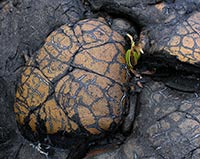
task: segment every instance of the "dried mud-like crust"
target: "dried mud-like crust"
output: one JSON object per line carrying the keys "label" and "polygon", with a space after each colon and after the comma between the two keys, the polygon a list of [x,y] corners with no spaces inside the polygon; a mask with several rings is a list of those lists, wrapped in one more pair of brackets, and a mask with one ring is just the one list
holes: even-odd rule
{"label": "dried mud-like crust", "polygon": [[200,35],[200,31],[199,26],[200,28],[200,14],[198,11],[191,16],[184,22],[177,26],[176,28],[173,36],[168,43],[168,47],[167,45],[165,49],[168,50],[171,55],[173,55],[177,56],[178,59],[183,62],[187,62],[191,64],[200,63]]}
{"label": "dried mud-like crust", "polygon": [[101,135],[106,132],[113,131],[121,122],[123,115],[124,104],[123,97],[123,83],[125,83],[125,78],[126,74],[123,48],[124,40],[117,32],[113,31],[104,23],[94,19],[92,20],[87,19],[78,22],[72,27],[65,25],[62,26],[48,36],[45,43],[42,48],[38,51],[36,56],[28,62],[29,66],[25,67],[21,76],[21,82],[18,87],[16,94],[16,100],[14,106],[14,110],[16,115],[16,119],[22,130],[28,129],[37,134],[58,134],[56,133],[70,134],[76,136]]}
{"label": "dried mud-like crust", "polygon": [[199,5],[199,1],[193,1],[192,3],[186,0],[180,1],[147,1],[143,0],[139,2],[138,1],[106,0],[101,1],[99,0],[89,0],[90,3],[93,10],[97,11],[101,10],[117,15],[122,15],[126,17],[135,23],[140,29],[140,36],[139,40],[143,49],[145,53],[143,57],[149,54],[153,54],[154,57],[161,57],[163,62],[165,60],[170,63],[176,59],[179,59],[172,63],[176,62],[175,66],[184,63],[199,67],[200,61],[200,20]]}

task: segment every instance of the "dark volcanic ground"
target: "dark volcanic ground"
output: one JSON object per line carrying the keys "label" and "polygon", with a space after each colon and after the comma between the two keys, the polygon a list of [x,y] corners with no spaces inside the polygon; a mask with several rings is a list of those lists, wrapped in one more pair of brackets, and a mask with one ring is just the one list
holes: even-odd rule
{"label": "dark volcanic ground", "polygon": [[[18,130],[15,120],[13,109],[15,90],[17,84],[17,80],[20,73],[20,67],[24,65],[24,55],[31,56],[37,49],[41,47],[48,34],[56,28],[65,23],[71,23],[78,20],[78,16],[84,18],[83,14],[84,8],[78,9],[80,4],[69,0],[37,0],[39,1],[29,0],[24,1],[22,0],[0,0],[0,93],[0,159],[23,159],[27,158],[32,159],[46,159],[45,155],[40,153],[31,143],[23,138]],[[200,95],[199,87],[190,90],[190,88],[199,84],[199,75],[193,74],[186,78],[182,77],[183,81],[189,85],[185,92],[173,89],[173,84],[169,84],[171,79],[155,78],[144,77],[145,81],[144,88],[138,96],[138,101],[135,121],[132,132],[123,145],[118,148],[101,154],[95,157],[90,157],[97,159],[109,158],[118,159],[168,159],[200,159]],[[49,158],[54,159],[63,159],[67,157],[69,151],[56,148],[51,148]],[[120,21],[115,20],[112,27],[117,28],[116,23]],[[129,4],[132,1],[123,1],[123,3]],[[130,25],[131,32],[134,33],[135,31]],[[92,13],[86,12],[88,16],[92,16]],[[128,23],[124,26],[127,30]],[[131,100],[133,106],[134,101]],[[172,82],[175,79],[171,78]],[[190,80],[191,78],[196,80]]]}

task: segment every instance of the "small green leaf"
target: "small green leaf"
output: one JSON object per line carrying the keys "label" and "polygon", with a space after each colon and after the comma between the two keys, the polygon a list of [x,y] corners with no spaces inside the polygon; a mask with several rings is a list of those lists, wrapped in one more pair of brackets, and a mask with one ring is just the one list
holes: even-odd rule
{"label": "small green leaf", "polygon": [[125,55],[125,57],[126,63],[128,67],[133,68],[132,64],[131,63],[131,51],[132,50],[128,49]]}
{"label": "small green leaf", "polygon": [[135,42],[133,40],[131,43],[131,48],[134,48],[135,46]]}
{"label": "small green leaf", "polygon": [[134,66],[137,65],[138,61],[140,58],[141,54],[142,54],[144,53],[139,43],[137,46],[134,41],[132,36],[129,34],[126,35],[129,37],[129,38],[131,42],[131,48],[127,50],[125,57],[126,63],[128,67],[133,69]]}
{"label": "small green leaf", "polygon": [[141,53],[139,52],[134,51],[133,53],[134,63],[135,61],[134,65],[137,65],[139,58],[140,60]]}

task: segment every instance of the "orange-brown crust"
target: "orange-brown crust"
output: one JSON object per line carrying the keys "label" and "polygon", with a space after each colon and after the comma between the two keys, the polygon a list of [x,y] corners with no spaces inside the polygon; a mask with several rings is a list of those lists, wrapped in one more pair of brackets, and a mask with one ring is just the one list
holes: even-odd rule
{"label": "orange-brown crust", "polygon": [[188,18],[187,22],[184,22],[177,26],[175,33],[175,34],[170,40],[168,43],[168,46],[165,47],[165,51],[166,49],[171,55],[176,56],[177,56],[178,59],[183,62],[187,62],[191,64],[200,63],[200,40],[199,36],[200,32],[198,28],[199,28],[200,24],[200,13],[198,12],[197,12]]}
{"label": "orange-brown crust", "polygon": [[125,67],[125,61],[124,57],[125,55],[125,51],[123,47],[124,40],[122,36],[120,36],[117,32],[113,31],[106,25],[102,22],[93,21],[83,20],[76,24],[74,29],[75,31],[76,36],[81,43],[82,44],[82,48],[79,53],[75,56],[74,64],[79,67],[82,67],[96,72],[112,79],[120,83],[125,80],[125,76],[126,72]]}
{"label": "orange-brown crust", "polygon": [[70,62],[73,58],[74,54],[78,51],[79,47],[79,44],[76,38],[72,29],[66,25],[65,25],[53,32],[48,36],[44,45],[38,52],[38,54],[36,58],[36,62],[40,65],[38,65],[40,69],[48,79],[52,81],[54,79],[68,71]]}
{"label": "orange-brown crust", "polygon": [[28,107],[32,107],[34,108],[38,106],[44,102],[48,96],[52,88],[51,84],[50,84],[48,79],[44,76],[42,72],[36,68],[32,67],[26,67],[23,72],[22,74],[21,83],[18,88],[16,94],[16,98],[19,100],[24,102],[27,106]]}
{"label": "orange-brown crust", "polygon": [[[100,126],[98,121],[103,117],[110,118],[110,116],[113,120],[116,118],[121,118],[124,105],[120,104],[123,97],[122,86],[106,78],[96,74],[77,69],[76,69],[60,80],[57,85],[55,89],[55,94],[58,101],[60,105],[62,105],[67,114],[70,114],[70,118],[75,119],[77,114],[79,118],[79,122],[85,129],[94,128],[89,131],[93,131],[95,127],[99,132],[104,126]],[[111,124],[118,124],[118,122],[113,121],[113,123],[105,122],[104,124],[106,129],[103,130],[108,130],[107,128],[111,126]],[[99,81],[104,81],[104,84],[99,83]],[[73,100],[73,105],[68,104]],[[103,86],[106,82],[107,87]],[[113,108],[116,109],[114,112]],[[72,87],[75,85],[77,87]]]}
{"label": "orange-brown crust", "polygon": [[28,62],[30,66],[24,68],[21,78],[21,82],[16,93],[16,101],[14,106],[14,110],[16,114],[16,119],[19,125],[30,128],[34,132],[40,133],[40,131],[47,134],[55,134],[61,132],[65,132],[65,134],[77,134],[81,131],[87,134],[97,135],[102,134],[107,131],[112,131],[114,125],[118,125],[122,118],[122,114],[124,107],[124,103],[122,102],[123,94],[122,84],[125,83],[126,72],[125,68],[124,51],[123,45],[124,39],[117,33],[113,31],[104,23],[97,20],[85,20],[78,22],[72,29],[65,24],[48,36],[44,45],[37,53],[36,57],[32,59]]}

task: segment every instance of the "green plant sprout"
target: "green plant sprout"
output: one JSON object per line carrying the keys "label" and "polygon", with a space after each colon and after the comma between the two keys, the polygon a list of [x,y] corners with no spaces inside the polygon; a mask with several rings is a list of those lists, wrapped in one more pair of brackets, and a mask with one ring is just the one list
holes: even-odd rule
{"label": "green plant sprout", "polygon": [[141,54],[143,54],[144,53],[139,43],[137,46],[134,41],[132,36],[129,34],[127,34],[127,35],[131,41],[131,48],[126,51],[125,58],[126,63],[129,69],[133,69],[135,65],[137,65],[139,58],[140,60]]}

